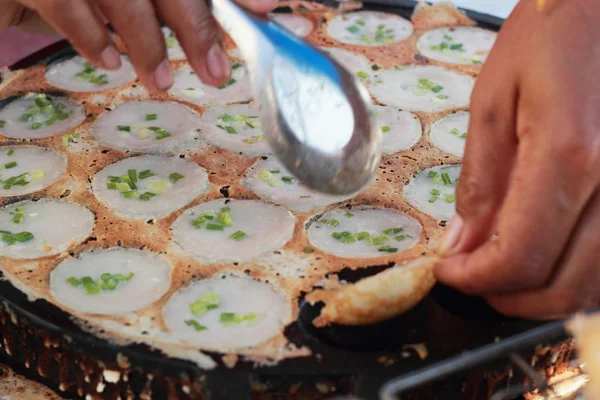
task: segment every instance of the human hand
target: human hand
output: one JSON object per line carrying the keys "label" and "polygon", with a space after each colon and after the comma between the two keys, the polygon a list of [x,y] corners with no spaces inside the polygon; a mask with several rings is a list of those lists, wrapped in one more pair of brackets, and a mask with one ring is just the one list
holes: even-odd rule
{"label": "human hand", "polygon": [[600,132],[600,48],[597,43],[600,36],[600,3],[592,0],[550,1],[544,13],[537,12],[534,0],[522,0],[503,27],[474,88],[470,124],[462,172],[457,191],[457,215],[448,227],[442,250],[447,257],[435,268],[438,280],[469,294],[483,296],[492,307],[507,315],[534,318],[553,318],[600,306]]}
{"label": "human hand", "polygon": [[[169,89],[173,83],[173,74],[167,55],[165,40],[159,24],[159,17],[174,31],[186,54],[188,61],[201,80],[207,84],[217,86],[226,82],[229,78],[231,71],[230,61],[222,46],[220,30],[203,0],[0,0],[4,9],[14,9],[17,2],[36,13],[72,43],[76,50],[91,63],[101,68],[115,69],[120,66],[119,53],[111,40],[106,23],[110,22],[113,27],[127,46],[129,56],[141,82],[152,92]],[[241,5],[256,13],[267,13],[276,7],[278,0],[235,0]],[[29,14],[26,19],[30,26],[32,18]]]}

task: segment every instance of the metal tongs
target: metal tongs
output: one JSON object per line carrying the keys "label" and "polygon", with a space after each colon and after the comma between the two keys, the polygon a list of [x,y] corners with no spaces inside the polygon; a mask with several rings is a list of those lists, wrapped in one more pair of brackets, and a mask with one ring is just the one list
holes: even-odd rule
{"label": "metal tongs", "polygon": [[249,12],[230,0],[212,0],[212,14],[222,27],[236,43],[246,61],[264,132],[271,147],[284,166],[309,188],[322,192],[339,195],[348,195],[356,193],[368,185],[374,176],[380,160],[381,132],[377,129],[369,94],[356,77],[324,53],[316,49],[266,17]]}

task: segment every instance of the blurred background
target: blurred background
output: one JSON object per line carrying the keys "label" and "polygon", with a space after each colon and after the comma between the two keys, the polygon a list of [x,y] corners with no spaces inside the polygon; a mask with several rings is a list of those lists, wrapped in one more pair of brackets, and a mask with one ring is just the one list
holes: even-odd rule
{"label": "blurred background", "polygon": [[[0,68],[11,65],[23,58],[50,44],[60,40],[60,36],[56,35],[41,35],[22,32],[15,28],[10,28],[0,33],[0,43],[2,43],[2,50],[0,53]],[[506,18],[519,0],[456,0],[454,1],[459,7],[467,8],[501,17]],[[443,0],[433,0],[433,2],[445,1]]]}

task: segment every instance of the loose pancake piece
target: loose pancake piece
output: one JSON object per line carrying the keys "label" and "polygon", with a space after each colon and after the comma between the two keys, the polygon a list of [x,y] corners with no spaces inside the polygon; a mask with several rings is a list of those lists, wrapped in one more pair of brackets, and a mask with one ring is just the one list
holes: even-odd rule
{"label": "loose pancake piece", "polygon": [[156,254],[135,249],[115,248],[114,249],[90,251],[81,254],[78,258],[68,258],[57,266],[50,274],[50,288],[52,296],[62,305],[80,312],[99,314],[121,314],[135,311],[145,308],[164,295],[171,285],[171,265]]}
{"label": "loose pancake piece", "polygon": [[0,255],[12,258],[23,259],[32,259],[61,253],[82,242],[92,231],[95,223],[93,213],[83,206],[79,204],[51,199],[42,199],[38,201],[25,201],[11,204],[0,209],[0,229],[1,233],[0,248]]}
{"label": "loose pancake piece", "polygon": [[281,248],[292,238],[295,222],[295,218],[289,211],[282,207],[253,200],[214,200],[186,210],[172,225],[173,239],[184,251],[191,254],[196,258],[206,263],[227,262],[240,262],[249,261],[258,256]]}
{"label": "loose pancake piece", "polygon": [[569,321],[567,325],[568,331],[573,334],[577,348],[577,352],[583,365],[583,369],[589,374],[590,381],[584,390],[587,399],[596,399],[600,398],[600,313],[596,313],[589,315],[578,314]]}
{"label": "loose pancake piece", "polygon": [[36,139],[48,137],[71,130],[81,124],[85,119],[85,112],[82,106],[67,98],[35,93],[30,93],[25,96],[14,100],[0,110],[0,133],[5,136],[18,139]]}
{"label": "loose pancake piece", "polygon": [[91,127],[91,131],[100,143],[108,147],[124,150],[155,152],[165,152],[176,149],[187,150],[193,145],[193,141],[198,139],[198,127],[200,123],[200,117],[196,112],[184,105],[173,102],[165,102],[149,100],[135,101],[120,104],[113,110],[102,113]]}
{"label": "loose pancake piece", "polygon": [[394,209],[380,208],[353,208],[352,210],[338,209],[325,213],[319,218],[313,221],[307,229],[308,239],[313,246],[323,251],[340,257],[351,258],[365,258],[380,257],[392,253],[397,253],[413,247],[420,239],[422,228],[418,221]]}
{"label": "loose pancake piece", "polygon": [[276,22],[283,27],[291,32],[295,35],[302,38],[308,36],[312,32],[313,28],[313,23],[308,19],[298,15],[283,13],[273,13],[269,15],[272,20]]}
{"label": "loose pancake piece", "polygon": [[375,105],[373,108],[376,113],[379,128],[382,132],[382,154],[391,154],[408,149],[418,142],[422,133],[422,129],[420,121],[416,116],[409,112],[398,110],[392,107]]}
{"label": "loose pancake piece", "polygon": [[95,195],[109,208],[117,214],[127,218],[138,219],[161,218],[182,207],[204,192],[208,187],[209,183],[206,171],[195,163],[178,157],[154,156],[147,155],[127,158],[109,165],[97,173],[92,180],[92,188]]}
{"label": "loose pancake piece", "polygon": [[440,220],[449,220],[455,215],[455,198],[456,186],[460,173],[461,165],[451,165],[449,166],[439,166],[423,170],[414,177],[409,184],[404,187],[404,196],[409,203],[422,212]]}
{"label": "loose pancake piece", "polygon": [[280,332],[291,319],[290,301],[285,294],[274,286],[266,283],[258,282],[246,277],[224,273],[209,279],[193,282],[173,295],[163,308],[163,317],[168,328],[174,336],[178,337],[201,348],[225,352],[257,345],[266,341]]}
{"label": "loose pancake piece", "polygon": [[344,325],[361,325],[377,323],[401,314],[414,306],[428,293],[435,283],[433,268],[437,259],[433,258],[419,258],[402,265],[398,264],[376,275],[361,280],[354,284],[345,285],[333,290],[317,290],[310,293],[305,297],[312,305],[320,301],[326,303],[320,314],[313,322],[314,326],[321,327],[334,323]]}
{"label": "loose pancake piece", "polygon": [[225,84],[218,87],[213,87],[202,83],[190,66],[184,66],[175,71],[174,76],[175,81],[173,86],[168,93],[177,99],[201,106],[207,106],[224,105],[232,103],[249,101],[252,97],[250,83],[247,71],[244,65],[233,60],[232,65],[232,78]]}
{"label": "loose pancake piece", "polygon": [[272,152],[263,132],[259,116],[259,111],[257,106],[253,104],[238,104],[224,107],[218,107],[207,110],[202,116],[201,135],[209,144],[251,157],[261,155],[271,154]]}
{"label": "loose pancake piece", "polygon": [[441,28],[432,30],[424,33],[419,39],[417,46],[421,54],[431,59],[444,62],[458,64],[481,64],[486,60],[487,56],[494,44],[498,33],[475,27],[456,27],[454,28]]}
{"label": "loose pancake piece", "polygon": [[405,66],[403,67],[395,67],[384,70],[378,71],[376,82],[369,87],[372,95],[383,104],[411,111],[418,111],[433,112],[468,106],[474,82],[473,78],[467,75],[457,73],[439,66]]}
{"label": "loose pancake piece", "polygon": [[61,89],[76,92],[93,92],[106,90],[118,87],[136,79],[136,75],[132,65],[126,57],[121,56],[121,67],[117,70],[106,70],[95,67],[78,55],[72,58],[52,65],[48,68],[45,75],[48,82],[52,85]]}
{"label": "loose pancake piece", "polygon": [[0,147],[0,197],[13,196],[21,195],[34,192],[45,188],[59,179],[65,172],[67,165],[66,159],[54,149],[50,148],[28,145],[18,145],[16,146],[4,146]]}
{"label": "loose pancake piece", "polygon": [[164,36],[167,49],[167,55],[170,60],[186,60],[186,56],[175,34],[172,30],[167,27],[163,27],[162,30]]}
{"label": "loose pancake piece", "polygon": [[461,158],[464,153],[470,114],[467,112],[456,112],[458,113],[451,114],[435,122],[430,129],[430,138],[432,143],[438,148],[443,151]]}
{"label": "loose pancake piece", "polygon": [[335,196],[313,191],[303,185],[278,161],[273,156],[268,159],[258,161],[248,172],[244,181],[245,186],[265,200],[281,205],[295,212],[307,212],[320,209],[328,205],[336,203],[353,196]]}
{"label": "loose pancake piece", "polygon": [[327,34],[334,39],[342,43],[346,44],[368,46],[379,46],[391,44],[409,37],[413,31],[413,27],[411,22],[397,15],[380,12],[364,11],[360,11],[346,14],[340,14],[328,23],[327,28]]}

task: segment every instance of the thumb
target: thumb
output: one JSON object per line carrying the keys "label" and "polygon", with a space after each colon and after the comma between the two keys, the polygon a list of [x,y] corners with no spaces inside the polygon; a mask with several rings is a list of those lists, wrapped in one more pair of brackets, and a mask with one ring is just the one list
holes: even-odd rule
{"label": "thumb", "polygon": [[472,106],[464,158],[458,185],[456,202],[457,214],[448,225],[440,250],[443,255],[451,255],[472,251],[491,237],[494,232],[495,217],[506,194],[515,157],[517,144],[515,131],[517,94],[516,85],[508,85],[509,79],[501,79],[493,70],[483,71],[476,83],[471,100]]}

